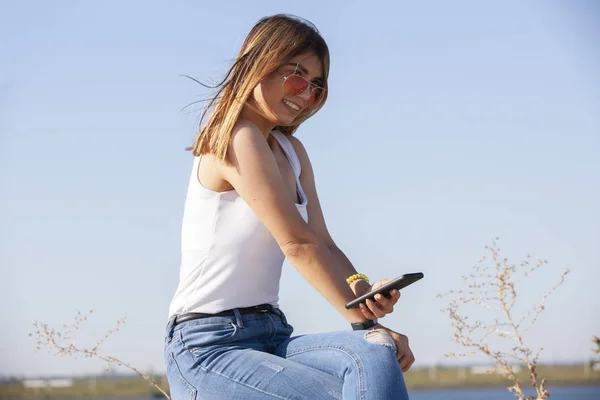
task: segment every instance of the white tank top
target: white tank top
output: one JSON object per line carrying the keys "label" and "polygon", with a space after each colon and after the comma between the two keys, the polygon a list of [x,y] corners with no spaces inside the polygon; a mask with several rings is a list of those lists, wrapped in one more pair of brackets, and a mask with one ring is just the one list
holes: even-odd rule
{"label": "white tank top", "polygon": [[[182,228],[182,254],[179,283],[169,309],[169,316],[190,312],[215,313],[234,308],[247,307],[267,303],[277,307],[279,284],[284,256],[273,236],[235,190],[216,192],[207,189],[198,182],[197,174],[200,157],[195,156],[185,204]],[[301,169],[299,160],[289,139],[278,130],[270,133],[281,146],[295,173],[298,194],[301,203],[296,205],[299,212],[305,221],[308,221],[307,208],[307,200],[299,180]]]}

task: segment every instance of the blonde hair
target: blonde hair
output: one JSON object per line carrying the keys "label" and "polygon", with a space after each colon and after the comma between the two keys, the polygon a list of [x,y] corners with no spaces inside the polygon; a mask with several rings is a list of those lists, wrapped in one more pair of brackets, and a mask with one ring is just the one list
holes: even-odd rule
{"label": "blonde hair", "polygon": [[[194,156],[211,153],[224,161],[233,128],[244,106],[261,80],[275,71],[290,59],[307,51],[311,51],[320,59],[323,69],[323,81],[320,85],[327,90],[327,79],[329,72],[329,51],[326,43],[312,23],[295,16],[280,14],[263,18],[256,23],[247,36],[235,61],[220,84],[215,87],[219,90],[210,100],[201,117],[199,132],[193,145],[186,150],[191,150]],[[294,120],[293,125],[274,127],[285,134],[292,135],[300,124],[312,116],[322,107],[324,102],[316,106],[306,109]],[[212,107],[212,113],[203,128],[202,121]]]}

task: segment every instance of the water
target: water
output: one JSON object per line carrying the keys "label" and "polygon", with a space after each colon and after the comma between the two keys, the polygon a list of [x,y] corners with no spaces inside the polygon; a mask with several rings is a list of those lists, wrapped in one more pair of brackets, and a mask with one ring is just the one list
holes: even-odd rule
{"label": "water", "polygon": [[[503,400],[518,399],[506,389],[473,389],[471,390],[447,390],[423,391],[411,393],[410,398],[412,400]],[[548,388],[551,395],[550,400],[600,400],[600,386],[592,386],[590,387],[572,387]],[[526,391],[525,395],[531,395],[535,392]]]}
{"label": "water", "polygon": [[[509,400],[517,398],[505,389],[474,389],[470,390],[443,390],[417,391],[410,394],[410,400]],[[572,387],[550,388],[549,389],[551,395],[550,400],[600,400],[600,386],[592,386],[588,387]],[[88,398],[85,400],[153,400],[149,398],[137,398],[130,397],[126,398]],[[534,393],[526,392],[527,396]]]}

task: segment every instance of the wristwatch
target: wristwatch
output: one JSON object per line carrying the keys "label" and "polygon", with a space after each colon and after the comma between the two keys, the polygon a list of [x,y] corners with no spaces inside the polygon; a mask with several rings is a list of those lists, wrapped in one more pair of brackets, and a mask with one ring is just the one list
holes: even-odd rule
{"label": "wristwatch", "polygon": [[374,320],[368,320],[361,322],[351,323],[352,329],[355,330],[365,330],[370,329],[375,326],[378,322],[377,318]]}

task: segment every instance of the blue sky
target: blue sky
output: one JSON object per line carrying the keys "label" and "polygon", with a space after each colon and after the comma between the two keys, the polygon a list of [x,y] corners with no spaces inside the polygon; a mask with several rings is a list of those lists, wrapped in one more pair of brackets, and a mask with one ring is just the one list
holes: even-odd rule
{"label": "blue sky", "polygon": [[[323,208],[332,236],[360,271],[376,280],[422,270],[427,278],[405,290],[396,312],[383,323],[408,335],[419,366],[449,362],[443,354],[459,349],[450,342],[451,329],[437,293],[461,287],[461,278],[485,254],[484,246],[497,236],[504,255],[518,263],[528,252],[550,263],[524,286],[518,301],[531,306],[568,266],[572,271],[566,283],[547,303],[547,308],[529,337],[531,346],[543,346],[542,362],[582,361],[592,356],[591,335],[599,335],[600,223],[600,8],[595,1],[537,1],[525,2],[326,2],[306,1],[289,7],[280,2],[131,2],[21,1],[0,6],[0,246],[2,329],[0,335],[0,375],[82,374],[100,372],[105,364],[94,360],[62,358],[34,350],[35,342],[29,337],[34,319],[57,327],[71,323],[77,310],[97,310],[78,335],[77,344],[93,344],[124,315],[129,321],[104,345],[105,352],[146,370],[164,371],[162,343],[169,302],[177,284],[181,217],[192,158],[184,149],[192,142],[201,109],[183,107],[209,94],[181,73],[204,80],[221,78],[252,25],[261,17],[285,11],[314,21],[331,48],[330,96],[324,109],[297,131],[311,156]],[[299,334],[349,328],[346,323],[286,262],[281,285],[281,305]]]}

